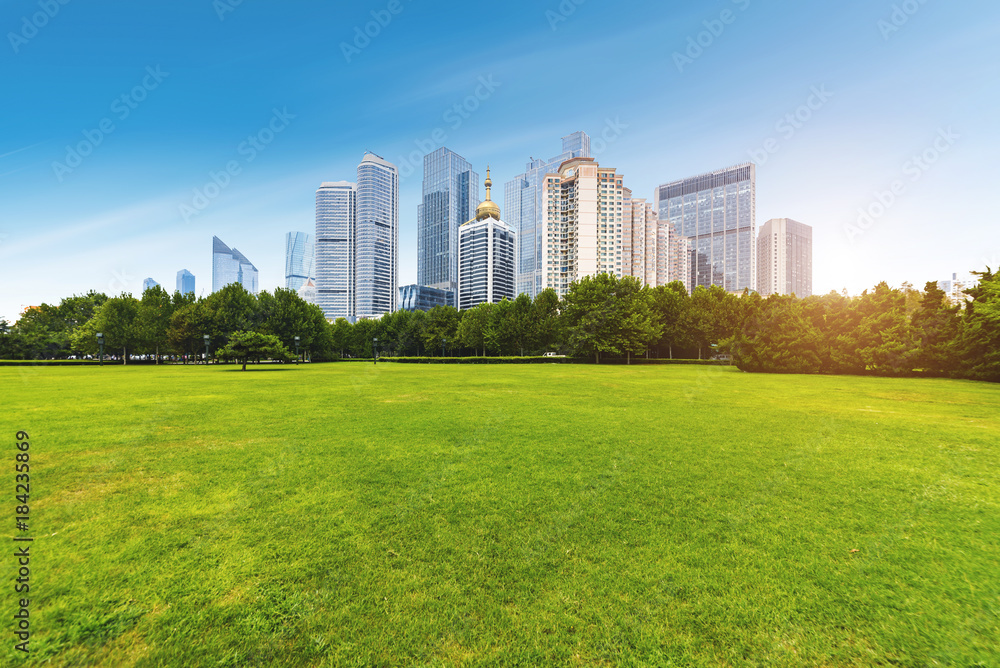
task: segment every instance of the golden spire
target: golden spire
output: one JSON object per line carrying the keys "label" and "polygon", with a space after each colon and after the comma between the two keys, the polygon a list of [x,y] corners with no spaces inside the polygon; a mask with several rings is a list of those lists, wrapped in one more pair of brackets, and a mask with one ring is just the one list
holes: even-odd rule
{"label": "golden spire", "polygon": [[485,183],[486,191],[486,198],[484,202],[480,204],[477,210],[476,220],[483,220],[487,218],[494,218],[500,221],[500,210],[498,205],[491,200],[491,190],[493,183],[490,174],[490,169],[488,165]]}

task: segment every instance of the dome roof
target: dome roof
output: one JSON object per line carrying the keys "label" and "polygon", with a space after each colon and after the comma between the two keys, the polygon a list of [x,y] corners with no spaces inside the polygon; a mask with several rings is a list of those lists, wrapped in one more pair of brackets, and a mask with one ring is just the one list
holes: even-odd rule
{"label": "dome roof", "polygon": [[498,205],[491,200],[491,190],[493,183],[490,176],[490,170],[488,167],[485,184],[486,188],[486,199],[477,207],[476,216],[476,221],[492,218],[500,221],[500,209]]}

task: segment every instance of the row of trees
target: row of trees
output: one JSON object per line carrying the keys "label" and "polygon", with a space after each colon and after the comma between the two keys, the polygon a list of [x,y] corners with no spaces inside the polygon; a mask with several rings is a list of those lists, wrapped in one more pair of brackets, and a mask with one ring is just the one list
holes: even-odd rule
{"label": "row of trees", "polygon": [[207,334],[209,350],[215,351],[225,348],[237,332],[253,332],[274,337],[286,350],[296,350],[296,336],[300,350],[307,351],[316,359],[329,359],[332,354],[332,331],[319,308],[302,300],[295,292],[283,289],[251,295],[240,284],[232,284],[203,299],[196,299],[193,294],[168,293],[160,286],[149,288],[138,299],[129,294],[113,297],[93,292],[63,300],[58,306],[45,305],[28,311],[13,328],[0,321],[0,359],[34,359],[61,358],[73,355],[98,355],[97,333],[103,333],[106,354],[120,355],[127,362],[131,355],[147,355],[157,359],[167,354],[192,358],[205,350]]}
{"label": "row of trees", "polygon": [[94,292],[30,311],[12,328],[0,321],[0,357],[26,359],[97,353],[96,332],[104,333],[108,350],[128,354],[193,356],[203,351],[205,334],[213,351],[226,349],[230,357],[249,358],[228,345],[235,336],[244,349],[248,332],[265,336],[274,356],[295,348],[295,336],[315,360],[372,356],[375,351],[394,356],[536,355],[551,351],[601,361],[610,357],[630,360],[636,356],[701,358],[728,352],[741,369],[758,372],[905,375],[920,374],[1000,381],[1000,276],[987,270],[962,306],[953,306],[933,282],[920,292],[907,285],[895,290],[884,283],[856,298],[835,294],[806,298],[729,294],[719,287],[699,288],[689,295],[681,282],[650,289],[631,277],[619,279],[606,273],[576,282],[561,300],[552,290],[463,311],[441,306],[427,312],[397,312],[376,320],[326,322],[320,309],[287,290],[249,294],[239,285],[231,285],[201,300],[151,287],[138,300],[127,294],[111,298]]}

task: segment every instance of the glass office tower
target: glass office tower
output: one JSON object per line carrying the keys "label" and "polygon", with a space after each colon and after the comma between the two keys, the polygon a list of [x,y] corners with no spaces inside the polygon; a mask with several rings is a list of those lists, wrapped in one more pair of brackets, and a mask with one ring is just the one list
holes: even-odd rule
{"label": "glass office tower", "polygon": [[160,286],[158,282],[151,278],[146,278],[143,282],[143,293],[150,288]]}
{"label": "glass office tower", "polygon": [[454,292],[413,284],[399,288],[399,305],[398,310],[405,311],[429,311],[438,306],[449,306],[455,303]]}
{"label": "glass office tower", "polygon": [[258,270],[246,257],[235,248],[230,248],[217,237],[213,237],[213,292],[217,292],[227,285],[234,283],[241,283],[250,294],[258,294]]}
{"label": "glass office tower", "polygon": [[690,238],[693,249],[690,283],[692,287],[718,285],[730,292],[741,292],[745,289],[756,290],[756,254],[755,165],[748,163],[741,165],[662,185],[656,189],[656,200],[660,220],[672,224],[681,236]]}
{"label": "glass office tower", "polygon": [[505,299],[512,300],[516,297],[515,282],[516,231],[500,219],[500,209],[491,199],[492,180],[488,168],[486,182],[486,199],[477,207],[475,219],[464,224],[459,230],[459,278],[456,299],[459,310],[467,310],[483,303],[498,303]]}
{"label": "glass office tower", "polygon": [[177,277],[176,290],[182,294],[195,293],[195,276],[190,271],[183,269],[177,273]]}
{"label": "glass office tower", "polygon": [[559,166],[570,159],[591,157],[590,138],[585,132],[577,132],[562,139],[562,153],[546,161],[532,158],[526,167],[525,173],[506,183],[505,190],[505,209],[507,222],[517,233],[518,242],[516,256],[516,289],[518,294],[525,293],[533,298],[542,290],[545,268],[542,258],[545,235],[543,221],[545,213],[542,198],[542,188],[546,174],[559,172]]}
{"label": "glass office tower", "polygon": [[355,247],[357,200],[357,184],[342,181],[323,183],[316,194],[315,265],[316,303],[323,311],[328,320],[345,318],[353,322],[355,318]]}
{"label": "glass office tower", "polygon": [[458,278],[458,232],[461,225],[474,217],[475,209],[479,201],[478,188],[478,175],[464,158],[446,148],[441,148],[425,156],[422,200],[417,213],[418,236],[417,285],[444,290],[454,294]]}
{"label": "glass office tower", "polygon": [[356,317],[361,318],[378,318],[397,309],[398,291],[399,176],[397,167],[377,155],[367,153],[358,168],[355,261],[356,288]]}
{"label": "glass office tower", "polygon": [[286,236],[286,264],[285,273],[286,283],[285,287],[290,290],[297,291],[309,280],[315,278],[313,273],[314,267],[314,247],[312,235],[301,232],[288,232]]}

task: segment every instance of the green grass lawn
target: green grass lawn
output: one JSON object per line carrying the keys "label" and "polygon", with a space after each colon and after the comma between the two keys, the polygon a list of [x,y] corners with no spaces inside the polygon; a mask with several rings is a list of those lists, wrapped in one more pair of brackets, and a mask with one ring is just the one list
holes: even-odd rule
{"label": "green grass lawn", "polygon": [[[1000,387],[974,382],[750,375],[715,367],[451,366],[341,364],[236,370],[231,367],[2,368],[5,490],[10,538],[14,532],[14,434],[25,429],[32,436],[32,653],[26,661],[16,656],[11,621],[2,624],[2,656],[26,665],[257,665],[1000,666]],[[14,558],[6,557],[0,613],[12,619]]]}

